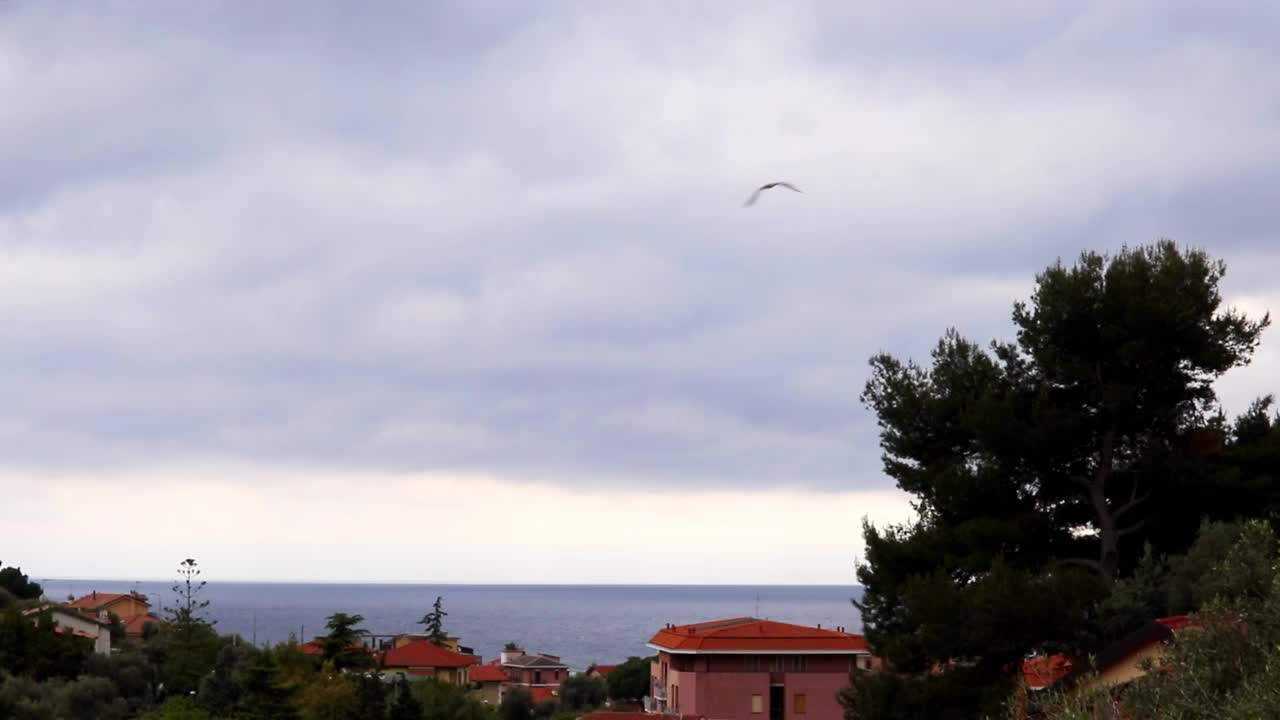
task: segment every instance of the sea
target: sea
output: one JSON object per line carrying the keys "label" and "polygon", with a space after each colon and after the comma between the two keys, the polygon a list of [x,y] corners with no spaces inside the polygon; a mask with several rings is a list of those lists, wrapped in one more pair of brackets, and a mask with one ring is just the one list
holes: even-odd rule
{"label": "sea", "polygon": [[[246,641],[262,645],[286,641],[292,636],[304,640],[324,633],[325,618],[335,612],[363,615],[363,629],[379,635],[421,631],[417,624],[438,596],[442,598],[446,630],[486,661],[496,658],[505,644],[513,641],[527,651],[555,654],[576,671],[595,663],[615,664],[631,657],[652,654],[645,644],[663,625],[750,616],[808,625],[841,626],[856,633],[861,627],[859,614],[851,600],[862,597],[860,586],[707,586],[321,584],[249,582],[210,582],[199,596],[210,603],[204,612],[222,634],[237,633]],[[47,598],[59,600],[92,592],[139,592],[148,596],[156,609],[174,604],[173,583],[108,580],[41,580]]]}

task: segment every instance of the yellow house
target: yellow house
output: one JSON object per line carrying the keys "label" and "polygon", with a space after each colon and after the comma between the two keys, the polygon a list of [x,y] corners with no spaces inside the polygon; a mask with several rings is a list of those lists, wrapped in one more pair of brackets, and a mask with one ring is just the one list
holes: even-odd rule
{"label": "yellow house", "polygon": [[410,679],[433,678],[449,685],[464,686],[470,684],[469,669],[475,662],[475,658],[423,640],[412,640],[389,650],[384,654],[382,663],[385,673],[404,676]]}
{"label": "yellow house", "polygon": [[96,591],[65,604],[68,607],[88,612],[102,616],[113,613],[123,621],[127,622],[135,617],[148,615],[150,611],[150,603],[144,595],[132,592],[124,594],[108,593],[100,593]]}

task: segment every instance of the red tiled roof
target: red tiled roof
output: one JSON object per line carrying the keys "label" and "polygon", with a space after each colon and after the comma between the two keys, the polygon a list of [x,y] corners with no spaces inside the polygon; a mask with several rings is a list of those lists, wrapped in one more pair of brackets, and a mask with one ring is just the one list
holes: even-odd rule
{"label": "red tiled roof", "polygon": [[149,607],[150,604],[146,597],[138,594],[130,593],[125,594],[115,593],[100,593],[95,591],[65,604],[70,607],[92,610],[97,610],[122,599],[131,598]]}
{"label": "red tiled roof", "polygon": [[323,654],[323,650],[316,641],[310,641],[305,643],[300,644],[297,649],[301,652],[308,655],[319,655]]}
{"label": "red tiled roof", "polygon": [[472,656],[461,654],[425,641],[414,641],[397,648],[387,651],[384,657],[383,664],[388,667],[466,667],[473,664]]}
{"label": "red tiled roof", "polygon": [[1179,615],[1156,619],[1156,622],[1162,625],[1172,631],[1177,631],[1182,629],[1190,624],[1194,624],[1187,615]]}
{"label": "red tiled roof", "polygon": [[[652,720],[656,716],[642,712],[624,712],[596,711],[582,717],[580,720]],[[706,716],[696,715],[684,715],[678,716],[665,714],[660,716],[664,720],[705,720]]]}
{"label": "red tiled roof", "polygon": [[474,682],[504,682],[507,678],[500,666],[489,664],[491,665],[475,665],[470,668],[469,673],[470,680]]}
{"label": "red tiled roof", "polygon": [[603,677],[606,677],[618,666],[614,665],[593,665],[588,672],[593,672],[597,673]]}
{"label": "red tiled roof", "polygon": [[145,627],[149,622],[158,625],[166,624],[164,620],[154,615],[147,614],[135,616],[124,622],[124,627],[126,635],[140,637],[143,635]]}
{"label": "red tiled roof", "polygon": [[1064,655],[1057,654],[1048,656],[1039,656],[1025,660],[1021,666],[1024,681],[1027,687],[1034,690],[1042,689],[1056,682],[1070,673],[1072,669],[1072,662]]}
{"label": "red tiled roof", "polygon": [[677,652],[777,652],[864,653],[868,651],[867,643],[862,636],[841,631],[797,625],[748,617],[664,628],[654,635],[649,644],[665,650]]}

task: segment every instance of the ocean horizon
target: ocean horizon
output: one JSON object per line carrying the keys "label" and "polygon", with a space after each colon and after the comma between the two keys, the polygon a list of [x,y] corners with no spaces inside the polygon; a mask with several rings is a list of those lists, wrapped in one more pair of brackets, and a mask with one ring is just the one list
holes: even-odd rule
{"label": "ocean horizon", "polygon": [[[323,633],[325,618],[336,611],[364,616],[363,628],[379,636],[412,631],[437,597],[443,597],[447,630],[486,661],[495,658],[507,642],[516,642],[528,651],[559,655],[571,668],[581,671],[593,663],[612,664],[650,652],[645,643],[661,626],[733,617],[753,616],[807,625],[842,626],[856,633],[861,627],[860,615],[851,600],[862,595],[858,585],[626,585],[602,584],[450,584],[230,581],[210,581],[200,598],[210,601],[206,613],[221,634],[237,634],[258,646],[286,641],[291,637],[306,640]],[[157,614],[174,602],[171,580],[69,579],[40,579],[47,597],[58,601],[92,592],[140,592],[149,598]]]}

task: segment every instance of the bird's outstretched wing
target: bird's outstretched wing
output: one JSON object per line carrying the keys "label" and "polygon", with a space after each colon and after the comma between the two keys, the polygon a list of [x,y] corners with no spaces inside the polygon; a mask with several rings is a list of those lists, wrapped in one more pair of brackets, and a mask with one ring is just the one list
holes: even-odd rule
{"label": "bird's outstretched wing", "polygon": [[758,198],[764,188],[763,186],[753,191],[744,203],[744,207],[750,206],[754,204]]}
{"label": "bird's outstretched wing", "polygon": [[799,193],[804,192],[790,183],[781,181],[774,184],[777,186],[783,187]]}

